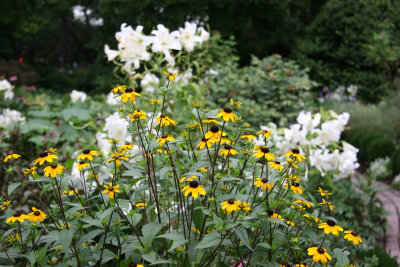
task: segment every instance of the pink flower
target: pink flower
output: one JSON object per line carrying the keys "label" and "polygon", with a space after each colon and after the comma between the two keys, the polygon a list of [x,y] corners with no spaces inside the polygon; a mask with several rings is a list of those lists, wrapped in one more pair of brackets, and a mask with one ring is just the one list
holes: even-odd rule
{"label": "pink flower", "polygon": [[9,79],[9,81],[13,81],[17,80],[17,76],[15,74],[13,77],[12,75]]}

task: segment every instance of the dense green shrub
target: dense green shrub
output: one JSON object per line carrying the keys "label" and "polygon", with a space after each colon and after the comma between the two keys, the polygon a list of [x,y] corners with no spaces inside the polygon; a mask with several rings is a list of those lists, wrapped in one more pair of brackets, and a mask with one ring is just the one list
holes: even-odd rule
{"label": "dense green shrub", "polygon": [[396,149],[392,154],[392,158],[391,156],[392,162],[392,167],[393,175],[396,175],[400,173],[400,149]]}
{"label": "dense green shrub", "polygon": [[380,137],[373,140],[367,144],[366,155],[368,161],[370,162],[377,158],[383,158],[387,156],[391,156],[392,152],[395,150],[395,146],[392,140],[388,138],[384,137]]}
{"label": "dense green shrub", "polygon": [[353,137],[353,143],[352,144],[359,148],[359,152],[358,155],[360,160],[363,161],[367,161],[368,159],[368,154],[369,145],[374,141],[377,139],[382,138],[382,135],[378,133],[374,132],[358,132],[358,134]]}

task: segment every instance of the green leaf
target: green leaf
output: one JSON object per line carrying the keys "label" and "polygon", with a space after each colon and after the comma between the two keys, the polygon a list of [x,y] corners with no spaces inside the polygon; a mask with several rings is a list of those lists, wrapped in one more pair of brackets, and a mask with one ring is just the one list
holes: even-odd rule
{"label": "green leaf", "polygon": [[334,251],[333,251],[336,256],[337,260],[337,266],[344,266],[349,263],[349,260],[347,256],[343,251],[342,249],[336,248],[335,247]]}
{"label": "green leaf", "polygon": [[221,238],[219,234],[215,233],[210,233],[212,234],[205,235],[203,239],[201,241],[196,247],[196,249],[203,249],[216,246],[221,242]]}
{"label": "green leaf", "polygon": [[78,245],[79,246],[80,246],[84,243],[91,240],[98,235],[99,235],[99,234],[104,232],[104,230],[91,230],[90,232],[85,235],[79,240]]}
{"label": "green leaf", "polygon": [[223,220],[214,214],[213,217],[213,221],[215,225],[216,228],[221,231],[223,230]]}
{"label": "green leaf", "polygon": [[106,218],[108,219],[108,218],[111,214],[116,208],[114,207],[110,207],[112,208],[109,208],[101,213],[97,214],[100,216],[98,216],[100,221],[101,221]]}
{"label": "green leaf", "polygon": [[22,184],[21,182],[15,182],[17,183],[13,183],[8,186],[8,195],[10,196],[12,192]]}
{"label": "green leaf", "polygon": [[36,255],[34,251],[31,251],[27,254],[23,254],[23,257],[27,258],[29,261],[31,265],[35,265],[34,264],[36,261]]}
{"label": "green leaf", "polygon": [[162,225],[157,223],[150,223],[145,225],[144,225],[142,229],[142,233],[144,237],[145,243],[145,248],[148,248],[154,238],[161,229],[162,227]]}
{"label": "green leaf", "polygon": [[75,234],[75,232],[74,230],[70,228],[71,229],[64,229],[59,232],[59,241],[63,249],[63,251],[68,251],[69,248],[73,238]]}
{"label": "green leaf", "polygon": [[164,238],[170,240],[174,241],[173,242],[172,246],[170,247],[169,251],[173,251],[176,248],[184,244],[185,244],[186,241],[183,235],[178,233],[169,233],[158,236],[157,238]]}
{"label": "green leaf", "polygon": [[270,244],[265,242],[260,242],[262,243],[259,243],[256,245],[264,248],[271,249],[271,248]]}
{"label": "green leaf", "polygon": [[101,228],[103,228],[103,224],[98,220],[95,220],[91,218],[84,218],[80,220],[91,225]]}
{"label": "green leaf", "polygon": [[90,119],[90,114],[88,110],[87,109],[75,108],[68,108],[61,111],[60,114],[66,121],[69,121],[72,117],[76,117],[78,119],[82,121],[86,121]]}
{"label": "green leaf", "polygon": [[247,230],[240,226],[239,226],[235,228],[235,232],[236,234],[243,243],[246,246],[252,251],[253,251],[252,247],[249,245],[248,240],[248,235]]}
{"label": "green leaf", "polygon": [[193,221],[195,225],[196,228],[201,230],[200,228],[202,227],[204,220],[204,216],[202,210],[199,208],[195,209],[194,208],[193,215]]}

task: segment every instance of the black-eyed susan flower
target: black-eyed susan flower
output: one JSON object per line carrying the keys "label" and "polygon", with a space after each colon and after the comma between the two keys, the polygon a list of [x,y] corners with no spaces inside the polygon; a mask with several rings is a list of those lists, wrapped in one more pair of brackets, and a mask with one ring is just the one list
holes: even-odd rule
{"label": "black-eyed susan flower", "polygon": [[6,200],[8,201],[4,201],[2,205],[0,207],[1,210],[5,210],[6,208],[11,202],[10,200]]}
{"label": "black-eyed susan flower", "polygon": [[164,154],[162,153],[166,154],[169,154],[171,152],[165,149],[157,149],[156,152],[160,154]]}
{"label": "black-eyed susan flower", "polygon": [[239,200],[237,200],[236,203],[239,209],[241,210],[245,210],[250,211],[251,208],[250,207],[251,203],[246,202],[242,202]]}
{"label": "black-eyed susan flower", "polygon": [[208,172],[208,169],[203,167],[198,170],[201,172]]}
{"label": "black-eyed susan flower", "polygon": [[[292,182],[290,185],[290,187],[291,191],[295,194],[302,194],[303,192],[303,187],[297,182]],[[288,185],[286,182],[285,187],[285,189],[288,189]]]}
{"label": "black-eyed susan flower", "polygon": [[36,171],[37,167],[35,166],[34,166],[30,168],[26,168],[24,172],[25,175],[30,174],[34,175],[34,174],[38,173]]}
{"label": "black-eyed susan flower", "polygon": [[231,140],[230,142],[230,140],[225,138],[221,138],[220,141],[220,143],[221,145],[226,144],[233,144]]}
{"label": "black-eyed susan flower", "polygon": [[160,114],[156,119],[156,123],[160,125],[161,126],[168,126],[172,125],[176,126],[176,121],[171,119],[171,118],[167,116],[164,114]]}
{"label": "black-eyed susan flower", "polygon": [[118,112],[123,112],[127,109],[125,108],[127,107],[123,106],[118,108],[115,110]]}
{"label": "black-eyed susan flower", "polygon": [[328,192],[328,190],[323,190],[320,186],[317,191],[322,197],[326,197],[328,199],[331,194],[331,193]]}
{"label": "black-eyed susan flower", "polygon": [[64,167],[56,163],[53,164],[48,166],[44,168],[45,174],[44,172],[44,176],[55,178],[58,175],[56,174],[61,174],[63,171]]}
{"label": "black-eyed susan flower", "polygon": [[220,130],[219,131],[219,127],[215,125],[213,125],[210,130],[205,134],[205,138],[209,140],[209,142],[214,143],[216,143],[222,136],[226,136],[226,133],[225,133]]}
{"label": "black-eyed susan flower", "polygon": [[197,144],[196,148],[203,149],[206,145],[209,148],[211,148],[212,144],[209,140],[210,139],[203,138],[202,139],[198,145]]}
{"label": "black-eyed susan flower", "polygon": [[49,152],[48,153],[57,155],[57,148],[50,147],[50,148],[45,150],[45,152]]}
{"label": "black-eyed susan flower", "polygon": [[306,157],[300,154],[299,150],[297,149],[292,149],[292,151],[285,153],[285,156],[293,159],[297,159],[297,161],[302,162],[303,159],[306,159]]}
{"label": "black-eyed susan flower", "polygon": [[113,94],[117,94],[118,92],[122,93],[123,92],[127,89],[125,85],[116,85],[111,91]]}
{"label": "black-eyed susan flower", "polygon": [[239,208],[237,204],[234,199],[230,199],[226,201],[225,201],[220,204],[223,211],[224,209],[227,214],[228,212],[228,214],[233,212],[234,211],[239,210]]}
{"label": "black-eyed susan flower", "polygon": [[131,119],[131,121],[134,121],[146,119],[146,113],[140,110],[136,110],[132,113],[134,114],[129,114],[129,116]]}
{"label": "black-eyed susan flower", "polygon": [[227,107],[222,110],[218,110],[220,111],[217,115],[218,118],[222,117],[223,120],[227,122],[227,121],[231,120],[233,122],[238,118],[233,112],[232,114],[232,109],[228,107]]}
{"label": "black-eyed susan flower", "polygon": [[188,186],[186,186],[180,191],[184,192],[185,191],[184,195],[187,197],[191,192],[193,198],[197,198],[199,194],[204,195],[206,194],[206,192],[202,186],[196,181],[191,181]]}
{"label": "black-eyed susan flower", "polygon": [[40,210],[34,207],[32,207],[32,212],[28,214],[28,220],[30,220],[32,222],[37,222],[38,220],[42,223],[47,216],[47,215]]}
{"label": "black-eyed susan flower", "polygon": [[293,227],[295,226],[295,223],[293,221],[287,220],[286,219],[286,224],[287,224]]}
{"label": "black-eyed susan flower", "polygon": [[14,235],[11,235],[7,237],[7,241],[11,244],[14,244],[19,242],[21,238],[19,234],[20,233],[16,233],[14,237]]}
{"label": "black-eyed susan flower", "polygon": [[12,159],[16,159],[21,157],[21,155],[13,153],[11,153],[7,155],[4,159],[4,163],[8,162],[8,160]]}
{"label": "black-eyed susan flower", "polygon": [[274,169],[277,170],[281,171],[282,169],[283,171],[283,167],[279,161],[274,161],[276,162],[268,162],[269,166]]}
{"label": "black-eyed susan flower", "polygon": [[106,189],[101,192],[104,194],[108,194],[108,195],[110,199],[114,199],[115,193],[119,193],[120,192],[119,189],[120,185],[119,184],[114,186],[113,187],[112,183],[109,183],[109,185],[104,185],[104,186]]}
{"label": "black-eyed susan flower", "polygon": [[121,139],[119,138],[117,139],[108,139],[108,143],[113,144],[115,144],[121,141]]}
{"label": "black-eyed susan flower", "polygon": [[116,152],[112,154],[112,158],[111,159],[107,159],[108,162],[116,161],[115,162],[117,166],[121,166],[121,160],[129,161],[129,155],[125,154],[125,152],[121,153]]}
{"label": "black-eyed susan flower", "polygon": [[143,202],[139,202],[135,204],[135,207],[147,207],[147,203]]}
{"label": "black-eyed susan flower", "polygon": [[259,134],[263,134],[265,138],[269,138],[270,133],[272,133],[272,130],[262,130],[256,133]]}
{"label": "black-eyed susan flower", "polygon": [[296,160],[291,158],[288,158],[286,163],[285,164],[290,167],[298,168],[298,165],[297,165],[299,161]]}
{"label": "black-eyed susan flower", "polygon": [[230,99],[230,104],[235,107],[240,108],[242,104],[240,101],[235,101],[232,99]]}
{"label": "black-eyed susan flower", "polygon": [[150,99],[150,103],[153,105],[161,104],[163,102],[161,100],[155,99]]}
{"label": "black-eyed susan flower", "polygon": [[254,153],[253,157],[261,158],[264,157],[269,161],[275,160],[275,156],[271,153],[270,152],[269,148],[266,146],[259,146],[258,148],[254,149],[255,155]]}
{"label": "black-eyed susan flower", "polygon": [[64,190],[62,194],[65,195],[73,195],[76,194],[74,193],[79,194],[78,190],[73,191],[75,190]]}
{"label": "black-eyed susan flower", "polygon": [[84,150],[83,150],[82,154],[78,156],[77,160],[80,161],[80,160],[89,159],[87,160],[91,161],[93,160],[93,156],[98,156],[98,152],[96,151],[92,151],[88,149]]}
{"label": "black-eyed susan flower", "polygon": [[120,152],[125,151],[125,152],[128,151],[132,150],[133,146],[132,144],[127,144],[120,146],[119,149]]}
{"label": "black-eyed susan flower", "polygon": [[292,208],[301,210],[305,210],[305,206],[306,207],[310,208],[314,206],[314,204],[306,201],[301,200],[298,200],[294,201],[294,203],[296,205],[291,205]]}
{"label": "black-eyed susan flower", "polygon": [[343,228],[337,225],[335,221],[328,219],[326,223],[321,223],[319,226],[319,228],[324,229],[325,234],[327,234],[331,233],[336,236],[338,236],[340,231],[343,231]]}
{"label": "black-eyed susan flower", "polygon": [[[280,219],[281,221],[285,221],[284,220],[280,215],[276,213],[271,210],[267,210],[269,211],[267,212],[269,217],[272,218]],[[274,224],[276,224],[275,222]]]}
{"label": "black-eyed susan flower", "polygon": [[174,78],[180,74],[178,73],[172,73],[165,71],[162,72],[167,76],[169,77],[167,78],[171,81],[173,81],[177,78]]}
{"label": "black-eyed susan flower", "polygon": [[229,145],[225,145],[223,149],[221,150],[220,151],[220,155],[223,156],[233,155],[237,155],[239,153],[234,149],[233,148],[233,147]]}
{"label": "black-eyed susan flower", "polygon": [[200,232],[197,228],[193,227],[191,227],[192,230],[198,234],[200,234]]}
{"label": "black-eyed susan flower", "polygon": [[329,206],[327,207],[331,210],[329,211],[333,211],[334,206],[330,203],[332,202],[328,202],[324,199],[323,198],[321,203],[318,204],[320,205],[324,205]]}
{"label": "black-eyed susan flower", "polygon": [[327,263],[328,260],[332,260],[331,256],[328,254],[326,249],[319,247],[310,247],[312,248],[308,248],[307,251],[309,256],[313,256],[313,258],[312,258],[314,262],[320,262],[323,264]]}
{"label": "black-eyed susan flower", "polygon": [[208,118],[204,120],[203,121],[203,122],[209,124],[214,123],[215,124],[219,124],[219,123],[216,119],[212,118]]}
{"label": "black-eyed susan flower", "polygon": [[144,267],[144,265],[131,262],[129,265],[131,267],[131,266],[134,267]]}
{"label": "black-eyed susan flower", "polygon": [[343,238],[354,243],[354,245],[359,245],[357,244],[362,243],[362,239],[358,233],[354,231],[352,231],[348,230],[343,232],[346,234]]}
{"label": "black-eyed susan flower", "polygon": [[45,162],[48,161],[46,162],[52,163],[54,159],[55,159],[59,158],[55,155],[53,155],[47,152],[42,152],[44,153],[41,153],[37,159],[33,161],[33,164],[37,164],[41,165]]}
{"label": "black-eyed susan flower", "polygon": [[140,94],[134,91],[135,90],[131,88],[127,88],[124,93],[120,96],[117,98],[122,98],[122,100],[125,104],[129,99],[131,102],[135,102],[135,98],[136,96],[140,96]]}
{"label": "black-eyed susan flower", "polygon": [[246,141],[254,140],[256,137],[254,135],[248,134],[243,135],[241,138],[246,139]]}
{"label": "black-eyed susan flower", "polygon": [[155,141],[158,142],[160,145],[161,147],[164,143],[168,142],[173,141],[176,139],[173,136],[164,134],[165,135],[163,135],[158,139]]}
{"label": "black-eyed susan flower", "polygon": [[261,189],[264,190],[271,190],[275,183],[274,182],[268,183],[269,180],[266,178],[260,179],[262,178],[256,178],[256,181],[254,183],[255,186],[263,188]]}
{"label": "black-eyed susan flower", "polygon": [[182,183],[186,181],[187,182],[193,181],[193,179],[197,179],[197,176],[192,176],[188,177],[184,176],[180,178],[180,183]]}
{"label": "black-eyed susan flower", "polygon": [[304,214],[303,216],[305,217],[307,221],[311,221],[314,220],[317,224],[320,220],[319,218],[312,215],[311,216],[308,214]]}
{"label": "black-eyed susan flower", "polygon": [[90,166],[87,162],[83,161],[79,161],[78,163],[77,161],[76,167],[79,171]]}
{"label": "black-eyed susan flower", "polygon": [[26,219],[28,219],[28,216],[19,212],[16,212],[13,216],[9,217],[6,221],[6,223],[10,223],[11,222],[13,223],[17,221],[19,222],[23,222]]}

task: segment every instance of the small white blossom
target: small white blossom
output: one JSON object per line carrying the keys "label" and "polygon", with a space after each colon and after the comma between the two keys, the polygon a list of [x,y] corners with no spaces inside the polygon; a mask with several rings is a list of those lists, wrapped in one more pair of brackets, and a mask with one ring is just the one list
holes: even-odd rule
{"label": "small white blossom", "polygon": [[79,101],[84,102],[86,100],[87,96],[87,94],[86,93],[81,91],[73,90],[70,95],[71,102],[74,103],[78,102]]}

